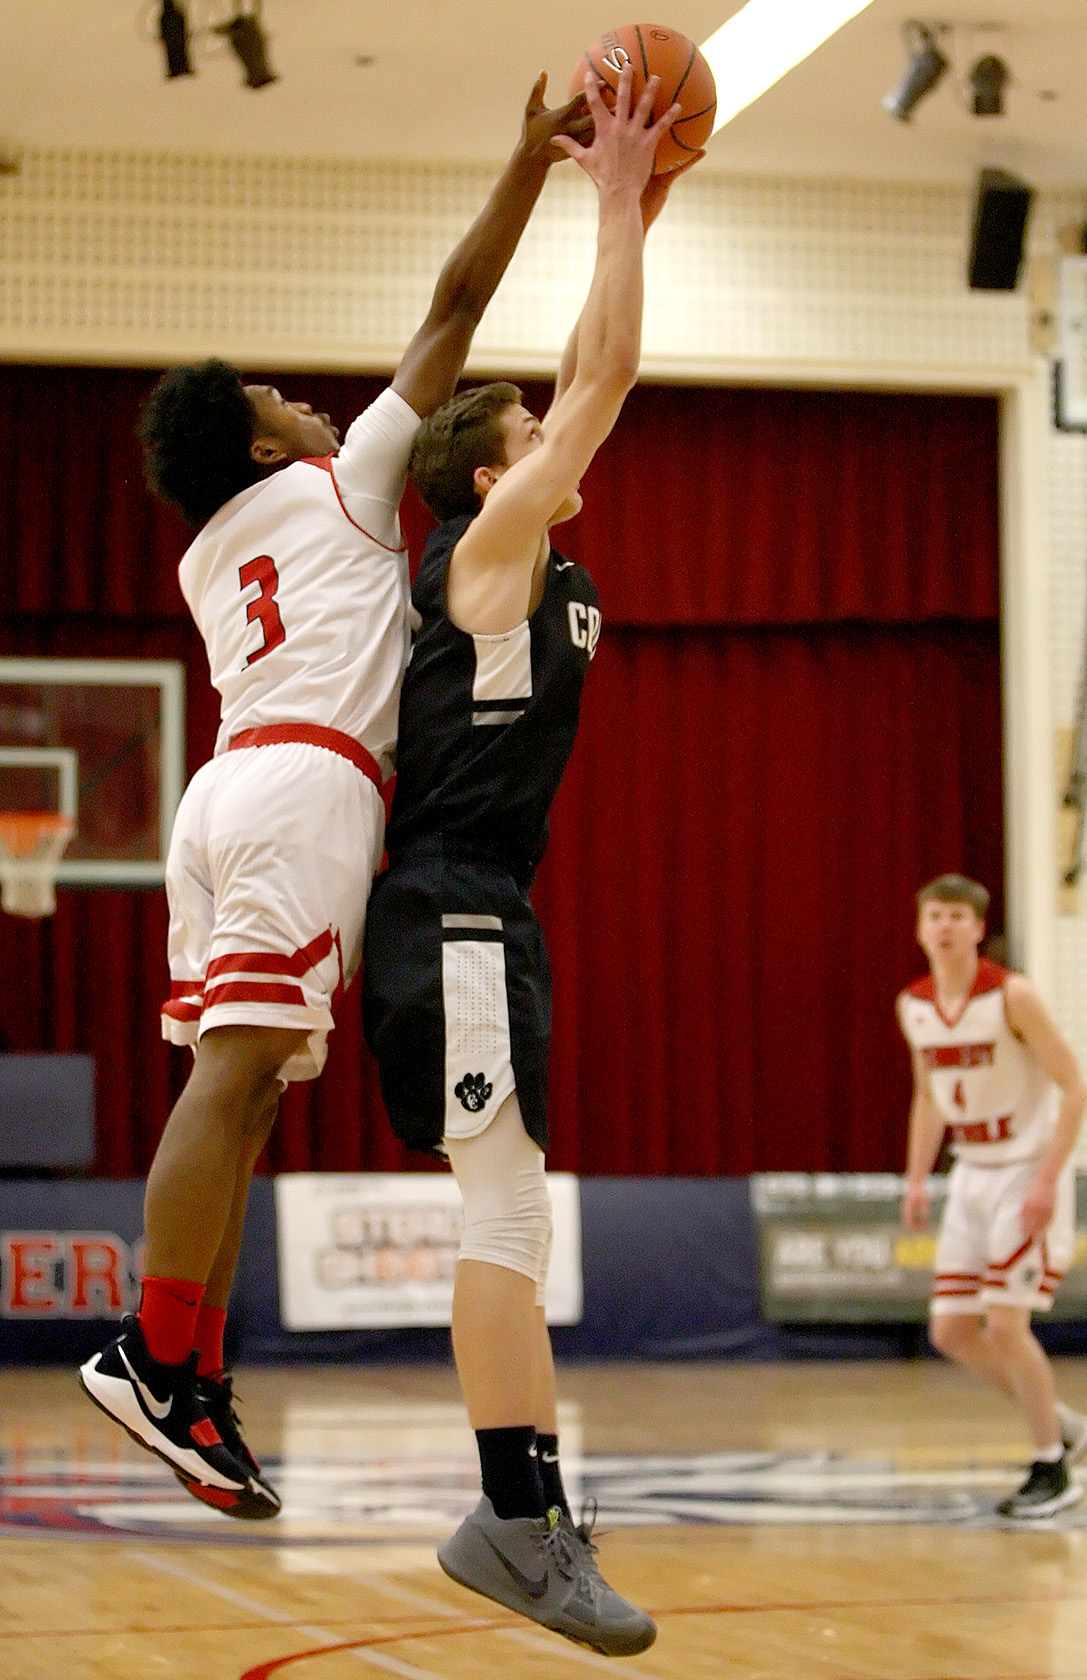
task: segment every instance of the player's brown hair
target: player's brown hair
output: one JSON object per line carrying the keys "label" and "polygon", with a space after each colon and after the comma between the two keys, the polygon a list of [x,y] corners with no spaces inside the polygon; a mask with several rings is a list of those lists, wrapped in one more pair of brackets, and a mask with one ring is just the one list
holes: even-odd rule
{"label": "player's brown hair", "polygon": [[986,918],[990,901],[990,894],[983,885],[958,873],[949,873],[937,877],[919,890],[916,896],[917,907],[919,912],[925,903],[933,900],[944,903],[968,903],[982,921]]}
{"label": "player's brown hair", "polygon": [[522,391],[510,382],[502,381],[460,391],[424,421],[415,437],[409,469],[417,491],[432,514],[442,523],[459,515],[478,512],[480,501],[472,479],[476,468],[505,463],[505,438],[499,422],[504,411],[522,400]]}

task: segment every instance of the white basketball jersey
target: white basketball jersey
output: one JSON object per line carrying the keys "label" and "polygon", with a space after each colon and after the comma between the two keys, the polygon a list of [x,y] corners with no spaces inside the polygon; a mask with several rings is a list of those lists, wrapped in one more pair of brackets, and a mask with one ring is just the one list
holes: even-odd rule
{"label": "white basketball jersey", "polygon": [[410,582],[397,514],[419,416],[389,387],[352,423],[339,453],[320,461],[299,461],[235,496],[214,515],[183,556],[179,571],[181,588],[207,648],[212,681],[223,701],[216,753],[222,753],[242,730],[269,724],[302,722],[337,729],[365,746],[388,776],[394,767],[399,691],[410,648]]}
{"label": "white basketball jersey", "polygon": [[899,1017],[907,1042],[922,1056],[935,1105],[948,1124],[948,1143],[959,1158],[998,1164],[1035,1157],[1042,1152],[1053,1130],[1060,1104],[1060,1092],[1033,1055],[1013,1033],[1006,1019],[1004,985],[1010,971],[986,959],[980,959],[973,989],[959,1018],[951,1023],[941,1013],[931,975],[912,984],[899,998]]}

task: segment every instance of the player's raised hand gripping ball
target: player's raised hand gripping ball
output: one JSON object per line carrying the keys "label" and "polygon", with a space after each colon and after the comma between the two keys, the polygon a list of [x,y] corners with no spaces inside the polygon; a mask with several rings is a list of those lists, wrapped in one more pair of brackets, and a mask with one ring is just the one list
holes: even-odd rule
{"label": "player's raised hand gripping ball", "polygon": [[632,108],[637,102],[649,76],[656,75],[661,79],[652,114],[655,122],[676,102],[681,106],[680,115],[662,138],[656,154],[654,173],[668,173],[697,156],[711,134],[716,110],[716,89],[711,69],[696,45],[678,31],[654,24],[631,24],[608,31],[586,49],[571,74],[570,95],[583,90],[588,71],[595,75],[607,102],[612,104],[622,68],[629,61],[635,74],[631,94]]}

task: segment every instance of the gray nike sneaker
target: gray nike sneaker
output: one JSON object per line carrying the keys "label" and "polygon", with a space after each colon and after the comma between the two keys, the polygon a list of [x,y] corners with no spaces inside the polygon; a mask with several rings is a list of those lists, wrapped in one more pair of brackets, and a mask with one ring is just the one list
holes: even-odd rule
{"label": "gray nike sneaker", "polygon": [[554,1507],[545,1518],[499,1519],[485,1495],[475,1510],[437,1553],[442,1568],[454,1581],[606,1656],[629,1656],[644,1651],[653,1643],[658,1629],[650,1617],[618,1595],[598,1574],[590,1548]]}

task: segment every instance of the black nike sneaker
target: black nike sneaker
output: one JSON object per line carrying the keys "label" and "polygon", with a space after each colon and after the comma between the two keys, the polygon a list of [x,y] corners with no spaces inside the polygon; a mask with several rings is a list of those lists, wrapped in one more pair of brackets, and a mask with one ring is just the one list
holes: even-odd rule
{"label": "black nike sneaker", "polygon": [[79,1380],[88,1397],[104,1412],[122,1425],[134,1440],[163,1459],[188,1487],[198,1486],[209,1495],[208,1502],[218,1505],[249,1490],[250,1472],[225,1446],[221,1436],[197,1393],[196,1353],[181,1364],[168,1366],[150,1357],[139,1321],[133,1314],[122,1318],[122,1334],[80,1368]]}
{"label": "black nike sneaker", "polygon": [[453,1580],[605,1656],[629,1656],[648,1649],[658,1632],[652,1618],[625,1600],[604,1581],[593,1562],[589,1542],[581,1538],[555,1507],[543,1518],[499,1519],[485,1495],[475,1510],[437,1553],[442,1568]]}
{"label": "black nike sneaker", "polygon": [[997,1514],[1020,1522],[1047,1518],[1079,1502],[1084,1494],[1082,1488],[1071,1481],[1064,1457],[1054,1462],[1036,1460],[1032,1465],[1027,1479],[1017,1491],[997,1505]]}
{"label": "black nike sneaker", "polygon": [[264,1478],[260,1466],[243,1437],[239,1419],[234,1406],[232,1380],[229,1374],[224,1370],[196,1378],[197,1394],[228,1451],[249,1473],[248,1487],[240,1494],[223,1496],[222,1490],[204,1487],[181,1479],[194,1497],[223,1511],[228,1516],[243,1520],[265,1520],[280,1514],[281,1501],[276,1491]]}

